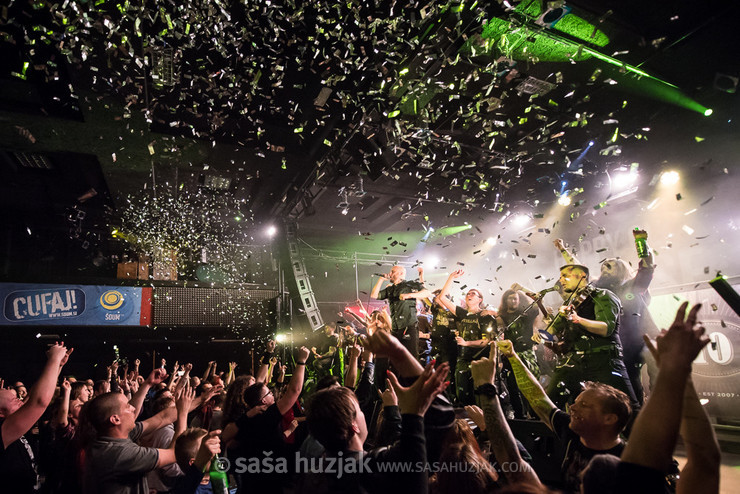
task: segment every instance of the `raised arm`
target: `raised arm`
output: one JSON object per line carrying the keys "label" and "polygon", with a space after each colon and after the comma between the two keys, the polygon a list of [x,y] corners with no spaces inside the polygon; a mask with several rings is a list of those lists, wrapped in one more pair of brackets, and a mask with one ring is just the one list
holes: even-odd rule
{"label": "raised arm", "polygon": [[362,351],[362,349],[356,344],[349,348],[348,354],[348,363],[344,382],[347,387],[354,389],[357,380],[358,366],[358,361]]}
{"label": "raised arm", "polygon": [[177,417],[175,423],[175,429],[169,449],[174,449],[176,439],[187,429],[187,417],[192,403],[195,397],[195,389],[190,387],[191,386],[187,385],[180,389],[177,395],[176,403]]}
{"label": "raised arm", "polygon": [[58,377],[63,366],[67,361],[69,356],[73,350],[65,348],[63,343],[56,343],[50,347],[47,353],[47,362],[39,379],[30,390],[26,402],[15,410],[7,414],[2,424],[2,437],[5,448],[29,431],[33,425],[37,422],[50,403],[54,393]]}
{"label": "raised arm", "polygon": [[581,264],[575,256],[568,252],[562,239],[556,239],[553,243],[556,248],[558,249],[565,260],[567,264]]}
{"label": "raised arm", "polygon": [[373,299],[378,299],[379,293],[382,285],[385,280],[386,282],[389,278],[388,275],[384,274],[385,275],[380,276],[376,282],[369,296]]}
{"label": "raised arm", "polygon": [[234,381],[235,377],[235,368],[237,367],[237,363],[232,361],[233,362],[229,362],[229,370],[225,380],[224,383],[225,386],[228,386]]}
{"label": "raised arm", "polygon": [[513,434],[510,429],[500,405],[494,384],[494,380],[496,364],[496,351],[494,346],[491,346],[491,358],[484,358],[471,363],[471,369],[474,385],[477,391],[480,405],[484,412],[485,424],[485,429],[488,435],[494,455],[499,464],[508,466],[504,470],[506,476],[511,483],[520,482],[528,482],[536,485],[540,484],[539,478],[532,468],[523,460],[519,451]]}
{"label": "raised arm", "polygon": [[455,312],[455,305],[448,299],[448,295],[450,290],[453,283],[453,280],[459,278],[464,274],[464,270],[456,270],[451,273],[439,293],[435,299],[436,303],[444,307],[448,310],[454,314]]}
{"label": "raised arm", "polygon": [[417,300],[430,299],[430,300],[434,299],[434,296],[430,290],[426,289],[421,290],[416,292],[414,292],[398,295],[401,300],[415,299]]}
{"label": "raised arm", "polygon": [[657,339],[657,360],[660,369],[649,399],[636,419],[629,440],[621,457],[622,461],[639,465],[667,473],[676,442],[683,411],[684,392],[693,361],[701,350],[709,341],[702,326],[697,328],[697,313],[702,304],[695,305],[685,317],[688,302],[684,302],[677,311],[676,317],[669,330],[661,332]]}
{"label": "raised arm", "polygon": [[157,430],[167,425],[174,423],[177,418],[178,413],[176,407],[169,407],[156,414],[148,419],[141,422],[143,426],[142,435],[148,434]]}
{"label": "raised arm", "polygon": [[305,347],[301,347],[298,351],[296,357],[296,364],[290,381],[282,397],[277,402],[278,408],[283,415],[294,405],[300,395],[303,387],[306,361],[311,352]]}
{"label": "raised arm", "polygon": [[551,429],[553,429],[551,421],[552,412],[556,409],[555,405],[549,398],[539,382],[524,364],[514,350],[512,342],[508,340],[497,341],[497,345],[502,354],[508,359],[515,377],[519,389],[539,418]]}
{"label": "raised arm", "polygon": [[154,369],[145,381],[139,388],[135,394],[134,394],[129,403],[135,408],[135,415],[137,418],[140,413],[143,403],[148,392],[152,386],[160,384],[166,376],[165,371],[161,369]]}
{"label": "raised arm", "polygon": [[52,419],[51,425],[55,428],[62,428],[67,427],[68,423],[69,408],[71,393],[71,385],[69,381],[65,379],[62,383],[61,386],[60,405],[55,415]]}
{"label": "raised arm", "polygon": [[401,344],[399,340],[386,331],[377,331],[364,341],[365,348],[373,353],[377,356],[388,356],[391,363],[402,377],[416,377],[422,374],[424,369],[416,358]]}
{"label": "raised arm", "polygon": [[210,361],[201,379],[201,383],[207,382],[211,373],[212,368],[214,367],[216,362],[214,361]]}
{"label": "raised arm", "polygon": [[260,366],[255,376],[256,382],[267,382],[266,380],[268,375],[269,367],[269,361],[274,353],[276,345],[276,340],[269,340],[266,346],[266,350],[260,360]]}
{"label": "raised arm", "polygon": [[424,269],[422,266],[418,266],[417,269],[419,277],[419,282],[423,285],[425,284],[424,273]]}
{"label": "raised arm", "polygon": [[167,383],[167,389],[171,389],[174,382],[177,376],[177,372],[180,368],[179,363],[180,362],[176,361],[173,367],[173,369],[171,374]]}
{"label": "raised arm", "polygon": [[700,492],[719,492],[721,454],[718,442],[708,416],[700,402],[691,378],[689,376],[684,393],[683,411],[680,429],[680,434],[686,449],[687,462],[681,472],[677,485],[677,494],[690,494]]}

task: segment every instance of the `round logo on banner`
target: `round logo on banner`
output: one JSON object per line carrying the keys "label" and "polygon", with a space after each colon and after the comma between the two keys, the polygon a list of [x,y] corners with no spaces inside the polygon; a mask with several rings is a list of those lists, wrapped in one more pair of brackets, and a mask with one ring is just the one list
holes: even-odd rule
{"label": "round logo on banner", "polygon": [[124,300],[123,295],[119,292],[115,290],[110,290],[103,293],[100,298],[100,303],[102,307],[108,310],[115,310],[120,308],[123,304]]}

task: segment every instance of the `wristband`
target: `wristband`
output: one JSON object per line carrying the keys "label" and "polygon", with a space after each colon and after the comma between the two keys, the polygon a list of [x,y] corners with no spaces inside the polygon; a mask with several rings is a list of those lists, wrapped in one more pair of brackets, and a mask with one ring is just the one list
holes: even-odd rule
{"label": "wristband", "polygon": [[486,383],[476,388],[474,392],[477,395],[482,395],[487,396],[492,398],[497,396],[497,391],[494,385],[489,383]]}
{"label": "wristband", "polygon": [[295,365],[306,365],[306,362],[296,362]]}

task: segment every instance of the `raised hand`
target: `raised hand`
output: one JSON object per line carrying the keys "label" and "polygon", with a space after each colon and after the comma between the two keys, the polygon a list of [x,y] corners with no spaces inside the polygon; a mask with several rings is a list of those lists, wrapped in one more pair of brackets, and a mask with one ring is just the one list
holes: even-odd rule
{"label": "raised hand", "polygon": [[195,389],[186,384],[186,385],[177,392],[176,401],[176,407],[179,415],[183,414],[187,414],[190,410],[191,405],[195,397]]}
{"label": "raised hand", "polygon": [[563,239],[559,238],[553,241],[554,246],[560,250],[564,250],[566,248]]}
{"label": "raised hand", "polygon": [[464,407],[465,410],[468,416],[478,427],[481,431],[485,431],[486,429],[484,414],[483,410],[479,407],[475,405],[469,405]]}
{"label": "raised hand", "polygon": [[59,364],[60,368],[64,366],[68,361],[68,360],[74,349],[75,348],[69,348],[71,349],[67,349]]}
{"label": "raised hand", "polygon": [[454,271],[450,274],[450,278],[454,279],[459,278],[464,275],[464,271],[460,269]]}
{"label": "raised hand", "polygon": [[657,339],[657,356],[656,360],[660,363],[668,363],[672,365],[683,366],[690,368],[692,363],[699,353],[710,341],[705,333],[705,329],[697,320],[697,314],[702,304],[697,304],[686,314],[688,302],[684,302],[678,309],[674,322],[668,330],[662,330]]}
{"label": "raised hand", "polygon": [[391,384],[389,378],[386,381],[386,387],[384,391],[377,390],[379,396],[382,402],[384,407],[391,406],[398,406],[398,398]]}
{"label": "raised hand", "polygon": [[61,383],[61,388],[64,394],[69,394],[71,391],[71,384],[67,379],[63,379],[65,380]]}
{"label": "raised hand", "polygon": [[58,342],[50,346],[46,353],[48,360],[56,360],[62,365],[63,359],[66,363],[65,357],[67,356],[67,350],[63,342]]}
{"label": "raised hand", "polygon": [[470,368],[475,388],[484,384],[493,384],[496,364],[495,360],[483,357],[484,358],[471,362]]}
{"label": "raised hand", "polygon": [[388,379],[398,398],[399,407],[402,414],[415,414],[423,416],[434,399],[439,394],[449,385],[449,381],[445,380],[449,372],[449,365],[445,362],[436,369],[431,362],[426,367],[422,373],[410,387],[405,387],[401,386],[396,377],[392,372],[388,371]]}
{"label": "raised hand", "polygon": [[514,357],[515,353],[513,346],[513,343],[509,340],[501,340],[496,342],[497,347],[501,354],[508,358]]}
{"label": "raised hand", "polygon": [[211,460],[213,457],[221,452],[220,444],[221,442],[220,438],[221,430],[215,430],[210,432],[202,438],[200,446],[195,458],[194,464],[203,471],[207,470]]}
{"label": "raised hand", "polygon": [[202,394],[202,403],[206,403],[214,396],[219,393],[223,390],[223,384],[217,384],[205,390]]}
{"label": "raised hand", "polygon": [[305,363],[310,353],[309,349],[304,346],[302,346],[298,351],[296,357],[297,361]]}
{"label": "raised hand", "polygon": [[363,346],[368,350],[377,355],[389,356],[396,355],[400,352],[404,352],[404,347],[399,341],[399,340],[386,331],[377,331],[363,341]]}
{"label": "raised hand", "polygon": [[362,352],[362,348],[358,345],[356,344],[349,348],[349,358],[351,359],[355,359],[359,358]]}
{"label": "raised hand", "polygon": [[162,368],[160,369],[154,369],[147,378],[146,383],[152,386],[159,384],[165,379],[167,375],[165,370]]}

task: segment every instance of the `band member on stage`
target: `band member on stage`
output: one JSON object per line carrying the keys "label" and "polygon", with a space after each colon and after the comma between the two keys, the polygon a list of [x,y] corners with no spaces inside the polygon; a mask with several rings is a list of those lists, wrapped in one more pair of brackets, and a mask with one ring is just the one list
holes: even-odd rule
{"label": "band member on stage", "polygon": [[[655,268],[652,251],[645,242],[645,247],[639,260],[638,269],[635,274],[627,262],[617,258],[608,258],[601,263],[601,275],[593,284],[599,288],[610,290],[618,296],[622,305],[622,312],[619,331],[624,353],[624,362],[639,404],[643,404],[644,394],[641,378],[641,370],[645,360],[644,356],[646,352],[642,335],[646,335],[654,339],[660,333],[648,309],[651,297],[648,289],[653,277]],[[568,252],[562,240],[558,239],[554,243],[568,263],[579,264],[574,255]],[[635,237],[641,236],[647,241],[647,232],[643,230],[634,230]]]}
{"label": "band member on stage", "polygon": [[[537,333],[535,322],[539,320],[539,309],[533,305],[526,307],[526,299],[524,293],[515,289],[518,284],[503,293],[500,306],[498,311],[497,322],[499,330],[503,335],[503,339],[511,341],[516,352],[534,376],[539,377],[539,368],[533,348],[533,339]],[[526,401],[521,395],[508,359],[502,359],[504,373],[512,407],[515,419],[525,419]]]}
{"label": "band member on stage", "polygon": [[455,333],[456,325],[456,320],[454,314],[447,310],[445,306],[437,302],[436,299],[442,289],[433,291],[435,299],[430,311],[432,315],[432,328],[431,333],[432,355],[438,365],[445,362],[449,362],[451,371],[450,377],[454,379],[454,372],[458,351]]}
{"label": "band member on stage", "polygon": [[[431,298],[431,293],[424,288],[423,282],[405,280],[406,268],[397,265],[392,267],[390,273],[381,275],[371,291],[370,298],[389,301],[392,323],[392,332],[413,355],[418,359],[418,334],[416,301],[420,299]],[[381,290],[382,285],[385,280],[390,281],[390,285]],[[423,268],[418,268],[420,277],[423,281]]]}
{"label": "band member on stage", "polygon": [[558,337],[557,349],[562,353],[548,389],[548,394],[555,403],[562,406],[568,401],[572,402],[581,391],[581,382],[592,381],[608,384],[626,393],[636,406],[636,399],[623,360],[622,347],[619,338],[619,325],[621,306],[618,298],[610,291],[598,288],[589,283],[589,269],[583,265],[569,264],[560,269],[560,294],[565,302],[552,322],[550,331]]}
{"label": "band member on stage", "polygon": [[333,323],[327,323],[324,327],[323,332],[319,334],[317,345],[311,348],[312,353],[314,357],[313,367],[317,375],[317,380],[328,375],[335,375],[343,380],[343,366],[342,357],[339,353],[340,343],[340,337],[336,332],[336,325]]}
{"label": "band member on stage", "polygon": [[451,273],[439,294],[435,299],[436,303],[443,306],[455,315],[457,322],[457,333],[456,340],[458,347],[458,356],[455,376],[456,394],[459,403],[463,405],[474,404],[473,383],[470,368],[471,362],[485,356],[484,348],[489,345],[489,334],[495,324],[494,316],[488,311],[483,311],[483,295],[476,289],[471,289],[467,292],[465,300],[466,308],[458,307],[447,298],[453,280],[460,277],[465,273],[461,269]]}

